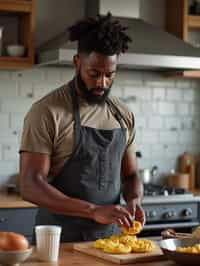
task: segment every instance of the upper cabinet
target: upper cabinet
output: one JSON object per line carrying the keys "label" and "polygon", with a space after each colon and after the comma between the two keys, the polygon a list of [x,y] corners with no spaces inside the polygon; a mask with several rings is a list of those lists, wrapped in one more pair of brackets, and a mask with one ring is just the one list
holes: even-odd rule
{"label": "upper cabinet", "polygon": [[[170,33],[171,33],[184,40],[185,41],[197,46],[200,46],[200,3],[197,3],[197,1],[183,0],[167,0],[166,3],[166,30]],[[183,77],[194,78],[200,78],[200,71],[194,70],[196,71],[185,71],[177,73],[172,73],[172,75],[179,75]]]}
{"label": "upper cabinet", "polygon": [[[0,44],[1,48],[0,65],[0,69],[12,69],[29,68],[33,66],[34,62],[34,44],[35,22],[35,0],[0,0]],[[25,51],[23,56],[10,56],[7,51],[7,45],[18,44],[24,46]]]}

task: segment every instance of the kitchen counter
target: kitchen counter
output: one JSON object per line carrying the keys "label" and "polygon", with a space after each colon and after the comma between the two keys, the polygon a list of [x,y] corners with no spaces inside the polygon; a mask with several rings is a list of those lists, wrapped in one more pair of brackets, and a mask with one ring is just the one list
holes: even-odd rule
{"label": "kitchen counter", "polygon": [[[53,265],[63,265],[72,266],[76,265],[77,266],[81,265],[94,266],[108,266],[119,265],[114,263],[108,262],[102,259],[97,258],[92,256],[86,255],[72,249],[72,244],[63,243],[65,244],[61,244],[59,259],[58,263],[57,263]],[[31,257],[21,265],[24,266],[44,266],[42,265],[48,266],[52,266],[52,263],[44,262],[39,261],[35,253],[33,253],[32,257]],[[143,263],[139,263],[129,264],[127,265],[138,266],[160,266],[162,263],[162,266],[175,266],[176,264],[171,261],[163,260],[162,261]]]}
{"label": "kitchen counter", "polygon": [[0,191],[0,208],[28,208],[37,207],[37,206],[29,202],[23,200],[19,194],[15,193],[8,193],[5,191]]}
{"label": "kitchen counter", "polygon": [[[24,208],[37,207],[37,205],[31,203],[23,200],[19,194],[15,193],[7,193],[6,191],[2,190],[0,192],[0,208]],[[143,201],[143,203],[147,203],[145,204],[151,203],[155,203],[159,202],[161,203],[166,202],[166,198],[161,196],[159,200],[158,197],[145,197]],[[190,197],[189,196],[188,201],[199,201],[200,203],[200,189],[196,189],[191,191],[194,195],[196,197]],[[180,197],[175,197],[171,196],[173,197],[168,197],[168,202],[171,201],[175,202],[174,201],[174,200],[177,202],[181,201],[183,199]]]}

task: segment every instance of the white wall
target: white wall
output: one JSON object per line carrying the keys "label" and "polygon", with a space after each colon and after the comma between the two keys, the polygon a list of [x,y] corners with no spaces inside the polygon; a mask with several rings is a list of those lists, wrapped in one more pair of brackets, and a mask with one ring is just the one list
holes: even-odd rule
{"label": "white wall", "polygon": [[[135,115],[136,123],[136,148],[143,153],[143,157],[139,163],[140,167],[150,167],[157,163],[162,173],[168,172],[175,167],[177,156],[186,150],[192,151],[196,153],[200,152],[200,141],[199,137],[200,129],[200,108],[199,104],[200,98],[200,81],[195,81],[178,79],[176,80],[164,78],[156,74],[146,72],[126,71],[119,71],[112,90],[115,95],[121,97],[129,106]],[[12,72],[4,71],[0,71],[0,184],[3,184],[9,180],[11,175],[17,173],[19,169],[18,164],[18,152],[24,116],[30,107],[32,103],[50,91],[69,80],[74,74],[73,68],[42,68],[32,70]]]}

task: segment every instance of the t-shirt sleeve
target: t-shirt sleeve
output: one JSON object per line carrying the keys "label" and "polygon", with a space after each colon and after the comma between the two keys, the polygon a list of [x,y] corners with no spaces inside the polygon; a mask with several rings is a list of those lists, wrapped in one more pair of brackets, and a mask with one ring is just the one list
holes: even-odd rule
{"label": "t-shirt sleeve", "polygon": [[128,150],[132,150],[130,151],[135,152],[135,121],[133,113],[129,111],[128,122],[128,138],[127,145],[126,149]]}
{"label": "t-shirt sleeve", "polygon": [[49,111],[45,106],[34,104],[30,110],[25,117],[24,122],[20,148],[19,152],[27,151],[28,152],[34,152],[47,154],[51,154],[52,152],[53,147],[54,131],[53,120]]}

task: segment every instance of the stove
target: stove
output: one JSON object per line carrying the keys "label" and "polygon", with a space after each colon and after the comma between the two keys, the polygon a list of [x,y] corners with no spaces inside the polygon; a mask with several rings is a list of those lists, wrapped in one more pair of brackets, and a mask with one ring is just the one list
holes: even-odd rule
{"label": "stove", "polygon": [[163,196],[186,195],[191,195],[193,194],[189,192],[182,188],[178,188],[171,186],[165,186],[150,184],[144,184],[144,196]]}
{"label": "stove", "polygon": [[143,231],[142,236],[151,236],[149,237],[161,236],[161,232],[166,228],[172,228],[178,232],[182,232],[191,233],[196,226],[199,225],[199,208],[200,198],[196,197],[190,192],[184,189],[167,186],[156,185],[152,184],[144,184],[144,198],[142,204],[145,211],[146,219],[146,223]]}

